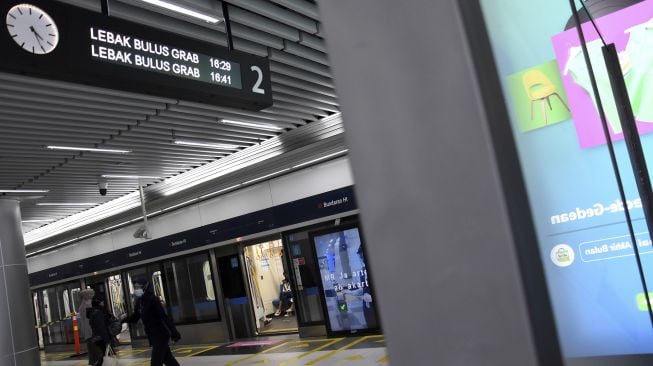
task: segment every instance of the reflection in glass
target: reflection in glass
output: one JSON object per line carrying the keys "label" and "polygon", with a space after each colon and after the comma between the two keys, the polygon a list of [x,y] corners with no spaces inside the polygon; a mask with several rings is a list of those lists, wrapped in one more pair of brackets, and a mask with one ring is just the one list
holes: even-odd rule
{"label": "reflection in glass", "polygon": [[168,307],[170,315],[175,323],[184,323],[213,320],[217,320],[219,317],[208,254],[203,253],[195,255],[163,262],[165,281],[168,297]]}

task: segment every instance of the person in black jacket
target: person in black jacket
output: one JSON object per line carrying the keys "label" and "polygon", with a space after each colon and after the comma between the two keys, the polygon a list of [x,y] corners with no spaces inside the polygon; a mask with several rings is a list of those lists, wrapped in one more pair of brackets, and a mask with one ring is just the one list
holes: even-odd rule
{"label": "person in black jacket", "polygon": [[145,332],[152,348],[151,366],[160,366],[164,364],[168,366],[179,366],[179,364],[172,354],[169,344],[169,341],[177,342],[182,338],[173,323],[167,315],[163,307],[159,298],[155,295],[153,285],[146,281],[135,281],[134,285],[135,289],[134,293],[136,300],[134,308],[134,313],[122,320],[122,322],[131,323],[136,323],[139,319],[143,321]]}
{"label": "person in black jacket", "polygon": [[96,297],[92,299],[92,306],[86,310],[92,332],[92,336],[91,340],[95,346],[93,349],[89,349],[89,352],[95,353],[89,358],[93,359],[93,366],[101,366],[103,363],[103,358],[106,351],[106,347],[110,345],[111,339],[107,325],[108,313],[101,298]]}

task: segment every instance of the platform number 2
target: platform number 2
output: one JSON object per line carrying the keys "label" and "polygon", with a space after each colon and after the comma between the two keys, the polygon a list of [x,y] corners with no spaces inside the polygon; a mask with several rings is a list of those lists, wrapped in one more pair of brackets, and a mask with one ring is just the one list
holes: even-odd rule
{"label": "platform number 2", "polygon": [[263,73],[260,67],[256,66],[251,66],[251,71],[255,71],[258,75],[258,77],[257,81],[253,87],[252,92],[260,94],[265,94],[265,90],[261,88],[260,87],[262,83],[263,79]]}

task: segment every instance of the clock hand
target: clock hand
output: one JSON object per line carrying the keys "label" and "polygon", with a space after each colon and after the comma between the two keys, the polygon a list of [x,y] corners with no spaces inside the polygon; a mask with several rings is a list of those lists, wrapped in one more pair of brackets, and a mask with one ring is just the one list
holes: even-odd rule
{"label": "clock hand", "polygon": [[30,26],[30,29],[33,33],[39,45],[44,52],[45,52],[45,49],[42,44],[39,38],[43,38],[37,33],[33,27],[34,26]]}
{"label": "clock hand", "polygon": [[36,37],[42,40],[46,40],[32,27],[34,26],[30,26],[30,30],[34,33]]}

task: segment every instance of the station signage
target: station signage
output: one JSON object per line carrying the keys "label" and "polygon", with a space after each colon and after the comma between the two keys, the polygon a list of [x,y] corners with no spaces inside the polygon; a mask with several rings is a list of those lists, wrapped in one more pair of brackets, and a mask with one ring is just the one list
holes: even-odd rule
{"label": "station signage", "polygon": [[53,1],[19,1],[11,0],[0,5],[0,18],[5,19],[6,30],[0,30],[0,45],[3,56],[0,60],[0,71],[71,82],[216,105],[256,110],[264,109],[272,105],[269,64],[267,59],[247,54],[164,31]]}

